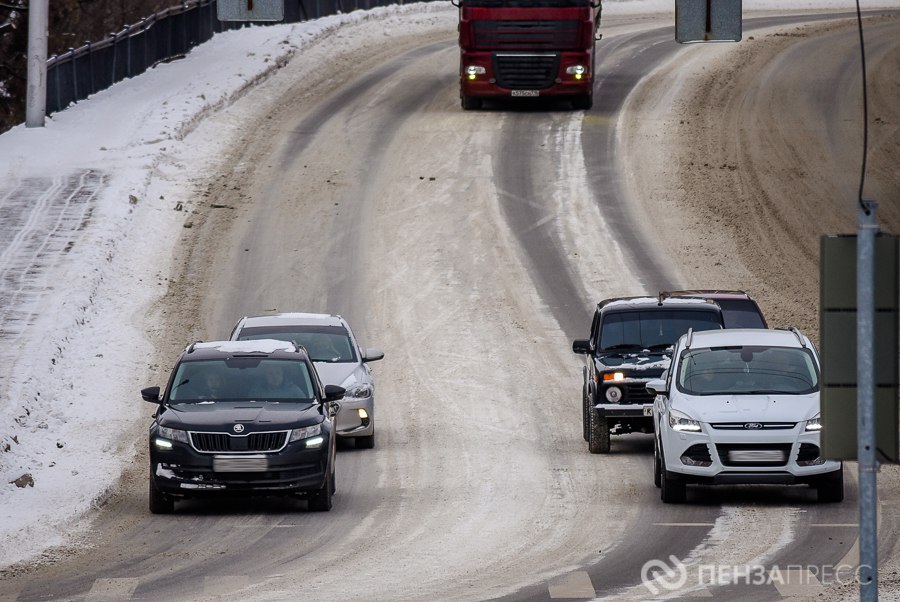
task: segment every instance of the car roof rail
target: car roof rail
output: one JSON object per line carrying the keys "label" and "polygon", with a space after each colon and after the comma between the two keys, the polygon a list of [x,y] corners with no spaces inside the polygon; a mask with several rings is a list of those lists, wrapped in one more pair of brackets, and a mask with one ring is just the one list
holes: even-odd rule
{"label": "car roof rail", "polygon": [[194,350],[195,346],[197,343],[201,343],[204,341],[198,340],[189,344],[189,345],[186,350],[186,353],[191,354]]}
{"label": "car roof rail", "polygon": [[803,334],[797,328],[792,326],[788,328],[796,337],[800,343],[802,347],[806,348],[806,343]]}

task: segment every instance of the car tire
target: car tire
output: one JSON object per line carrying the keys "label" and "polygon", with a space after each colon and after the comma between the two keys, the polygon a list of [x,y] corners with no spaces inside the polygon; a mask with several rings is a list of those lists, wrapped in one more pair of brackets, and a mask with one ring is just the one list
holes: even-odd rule
{"label": "car tire", "polygon": [[588,390],[583,389],[582,401],[583,419],[583,437],[585,441],[589,441],[590,426],[589,425],[589,413],[591,410],[590,396]]}
{"label": "car tire", "polygon": [[608,421],[606,417],[601,417],[595,409],[591,409],[588,414],[589,418],[589,438],[588,443],[590,454],[608,453],[610,450],[610,433],[608,425]]}
{"label": "car tire", "polygon": [[661,488],[662,476],[662,464],[660,458],[658,447],[658,443],[655,439],[654,444],[654,484],[657,488]]}
{"label": "car tire", "polygon": [[842,501],[844,496],[843,481],[843,469],[838,470],[824,475],[815,485],[817,492],[817,498],[820,503],[838,503]]}
{"label": "car tire", "polygon": [[174,499],[160,492],[155,485],[152,476],[149,479],[149,509],[152,514],[172,514],[174,511]]}
{"label": "car tire", "polygon": [[373,431],[373,434],[368,436],[354,437],[356,449],[370,449],[374,448],[375,444],[375,435]]}
{"label": "car tire", "polygon": [[660,488],[661,494],[661,498],[664,503],[684,503],[686,500],[686,483],[679,479],[669,477],[663,466],[661,470],[661,484]]}
{"label": "car tire", "polygon": [[308,508],[310,511],[321,512],[331,511],[333,504],[333,497],[335,490],[335,478],[334,471],[330,471],[326,477],[326,481],[321,489],[308,493]]}

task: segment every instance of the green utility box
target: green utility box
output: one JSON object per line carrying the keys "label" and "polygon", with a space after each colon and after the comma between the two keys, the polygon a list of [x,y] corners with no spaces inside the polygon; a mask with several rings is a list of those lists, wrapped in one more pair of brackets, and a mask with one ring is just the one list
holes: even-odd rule
{"label": "green utility box", "polygon": [[[820,253],[820,349],[822,368],[821,386],[822,456],[831,459],[855,460],[857,456],[857,339],[856,235],[822,236]],[[879,462],[900,463],[900,419],[898,415],[898,383],[900,371],[900,324],[898,309],[900,298],[900,237],[880,234],[875,238],[875,267],[874,368],[875,390],[876,451]]]}

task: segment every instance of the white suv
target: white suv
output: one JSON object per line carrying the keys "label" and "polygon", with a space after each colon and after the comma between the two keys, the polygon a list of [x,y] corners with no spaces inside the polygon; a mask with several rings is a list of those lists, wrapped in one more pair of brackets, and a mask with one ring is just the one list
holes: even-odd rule
{"label": "white suv", "polygon": [[676,342],[670,367],[661,379],[649,381],[646,388],[656,395],[652,412],[655,427],[654,478],[665,503],[685,502],[687,484],[807,484],[815,488],[820,502],[840,502],[843,498],[842,463],[820,457],[820,410],[819,361],[815,348],[808,338],[797,330],[731,329],[687,333]]}

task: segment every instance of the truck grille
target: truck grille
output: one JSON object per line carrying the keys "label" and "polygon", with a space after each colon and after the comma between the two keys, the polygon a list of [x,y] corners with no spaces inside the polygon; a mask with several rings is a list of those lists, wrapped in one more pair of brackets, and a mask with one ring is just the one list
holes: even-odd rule
{"label": "truck grille", "polygon": [[554,84],[558,70],[559,55],[555,54],[507,54],[495,53],[494,58],[496,79],[499,86],[511,89],[540,89],[549,87]]}
{"label": "truck grille", "polygon": [[474,44],[476,50],[573,50],[579,47],[580,21],[574,20],[550,21],[487,20],[473,22]]}
{"label": "truck grille", "polygon": [[244,436],[233,436],[226,433],[204,433],[190,432],[193,448],[200,452],[218,453],[222,452],[239,453],[243,452],[248,453],[271,452],[281,450],[287,442],[288,431],[280,431],[278,432],[266,432],[254,433]]}

